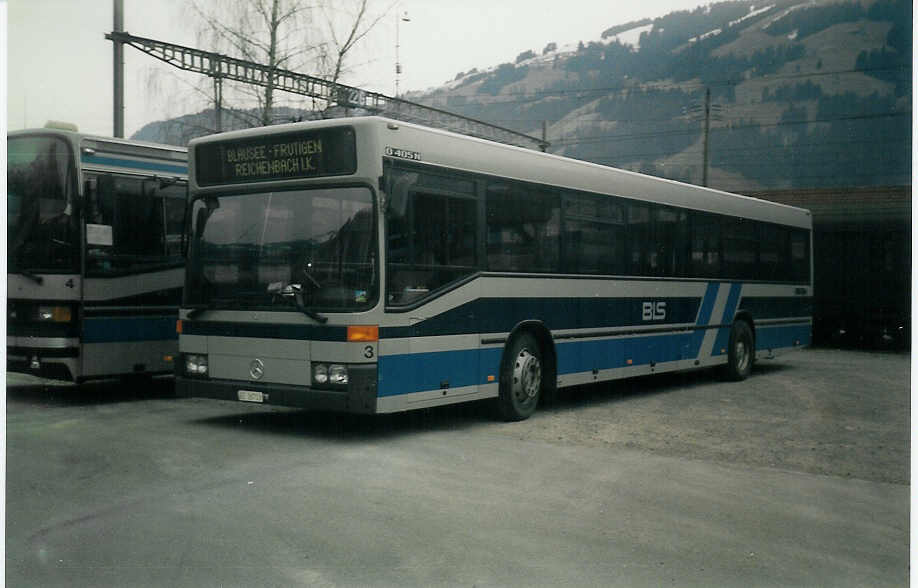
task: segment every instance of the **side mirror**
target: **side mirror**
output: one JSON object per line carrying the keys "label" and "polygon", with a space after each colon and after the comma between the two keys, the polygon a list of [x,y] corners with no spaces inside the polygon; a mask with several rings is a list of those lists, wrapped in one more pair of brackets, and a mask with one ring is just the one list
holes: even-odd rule
{"label": "side mirror", "polygon": [[302,294],[303,289],[301,284],[289,284],[281,289],[280,294],[282,297],[292,298]]}

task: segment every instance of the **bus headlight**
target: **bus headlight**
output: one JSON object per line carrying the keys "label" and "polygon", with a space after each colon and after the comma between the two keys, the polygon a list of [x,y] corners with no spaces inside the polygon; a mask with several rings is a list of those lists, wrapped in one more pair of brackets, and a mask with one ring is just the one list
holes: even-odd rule
{"label": "bus headlight", "polygon": [[347,366],[342,364],[313,363],[312,372],[313,377],[312,380],[314,385],[319,386],[347,386],[349,380]]}
{"label": "bus headlight", "polygon": [[193,354],[185,354],[185,373],[194,376],[206,376],[208,373],[208,360],[207,355]]}
{"label": "bus headlight", "polygon": [[348,375],[346,365],[333,364],[329,366],[329,383],[333,385],[346,386],[348,383]]}
{"label": "bus headlight", "polygon": [[313,364],[313,382],[318,385],[323,385],[328,383],[328,366],[325,364]]}
{"label": "bus headlight", "polygon": [[70,306],[43,306],[38,306],[38,320],[42,322],[70,322],[72,319],[72,312]]}

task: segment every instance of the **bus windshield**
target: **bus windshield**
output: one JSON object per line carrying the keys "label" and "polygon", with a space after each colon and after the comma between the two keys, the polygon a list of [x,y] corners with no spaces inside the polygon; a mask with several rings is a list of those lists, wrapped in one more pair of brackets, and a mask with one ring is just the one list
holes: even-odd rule
{"label": "bus windshield", "polygon": [[295,310],[299,307],[328,311],[351,311],[369,308],[376,299],[378,289],[376,224],[371,190],[364,187],[337,187],[199,197],[192,205],[192,234],[185,294],[186,305],[198,308],[237,308],[273,310]]}
{"label": "bus windshield", "polygon": [[75,186],[75,168],[70,148],[62,139],[49,136],[9,138],[8,143],[7,203],[8,223],[8,272],[13,273],[75,273],[79,271],[78,220],[74,204]]}

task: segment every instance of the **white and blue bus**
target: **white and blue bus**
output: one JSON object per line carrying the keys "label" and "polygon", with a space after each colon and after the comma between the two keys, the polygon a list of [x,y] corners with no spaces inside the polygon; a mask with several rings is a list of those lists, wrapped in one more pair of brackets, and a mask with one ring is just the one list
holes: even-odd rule
{"label": "white and blue bus", "polygon": [[135,374],[172,373],[177,347],[176,323],[184,273],[183,243],[187,205],[187,150],[182,148],[86,135],[62,124],[42,129],[9,132],[7,144],[7,204],[8,232],[7,255],[7,370],[77,382],[92,379]]}
{"label": "white and blue bus", "polygon": [[811,215],[804,210],[376,117],[284,125],[215,135],[193,141],[189,147],[191,212],[188,262],[176,380],[178,394],[351,412],[384,413],[490,398],[505,419],[523,419],[558,388],[648,374],[720,366],[732,379],[746,378],[756,358],[810,344],[812,320]]}

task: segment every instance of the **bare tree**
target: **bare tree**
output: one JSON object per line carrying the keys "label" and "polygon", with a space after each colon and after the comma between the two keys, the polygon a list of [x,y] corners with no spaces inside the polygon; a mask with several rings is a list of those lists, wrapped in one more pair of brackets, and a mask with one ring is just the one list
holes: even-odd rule
{"label": "bare tree", "polygon": [[345,60],[358,43],[365,38],[368,34],[381,20],[389,10],[373,15],[369,14],[368,0],[354,0],[349,4],[340,0],[331,8],[327,5],[322,6],[327,40],[319,46],[319,74],[330,82],[337,83],[346,71]]}
{"label": "bare tree", "polygon": [[[198,41],[205,49],[228,54],[275,68],[296,71],[338,82],[347,70],[346,58],[386,13],[371,16],[370,0],[328,0],[327,5],[318,0],[308,3],[304,0],[195,0],[194,11],[202,23]],[[269,76],[261,87],[234,83],[230,93],[224,93],[223,82],[217,77],[214,86],[214,100],[218,108],[222,106],[222,97],[227,95],[257,106],[256,115],[243,126],[269,125],[274,123],[277,100],[273,76]],[[245,117],[247,113],[242,107],[228,110],[238,117]],[[329,105],[313,100],[312,109],[321,110]]]}
{"label": "bare tree", "polygon": [[[307,27],[310,8],[304,0],[236,0],[232,2],[206,3],[200,0],[194,3],[194,11],[203,23],[199,36],[206,49],[230,54],[243,59],[264,64],[270,68],[293,69],[305,63],[305,56],[310,47],[299,44]],[[250,124],[271,125],[275,100],[274,76],[269,76],[264,86],[254,87],[238,86],[237,91],[256,101],[258,115]],[[216,79],[215,94],[223,94],[222,80]],[[220,106],[221,97],[216,95],[215,100]]]}

